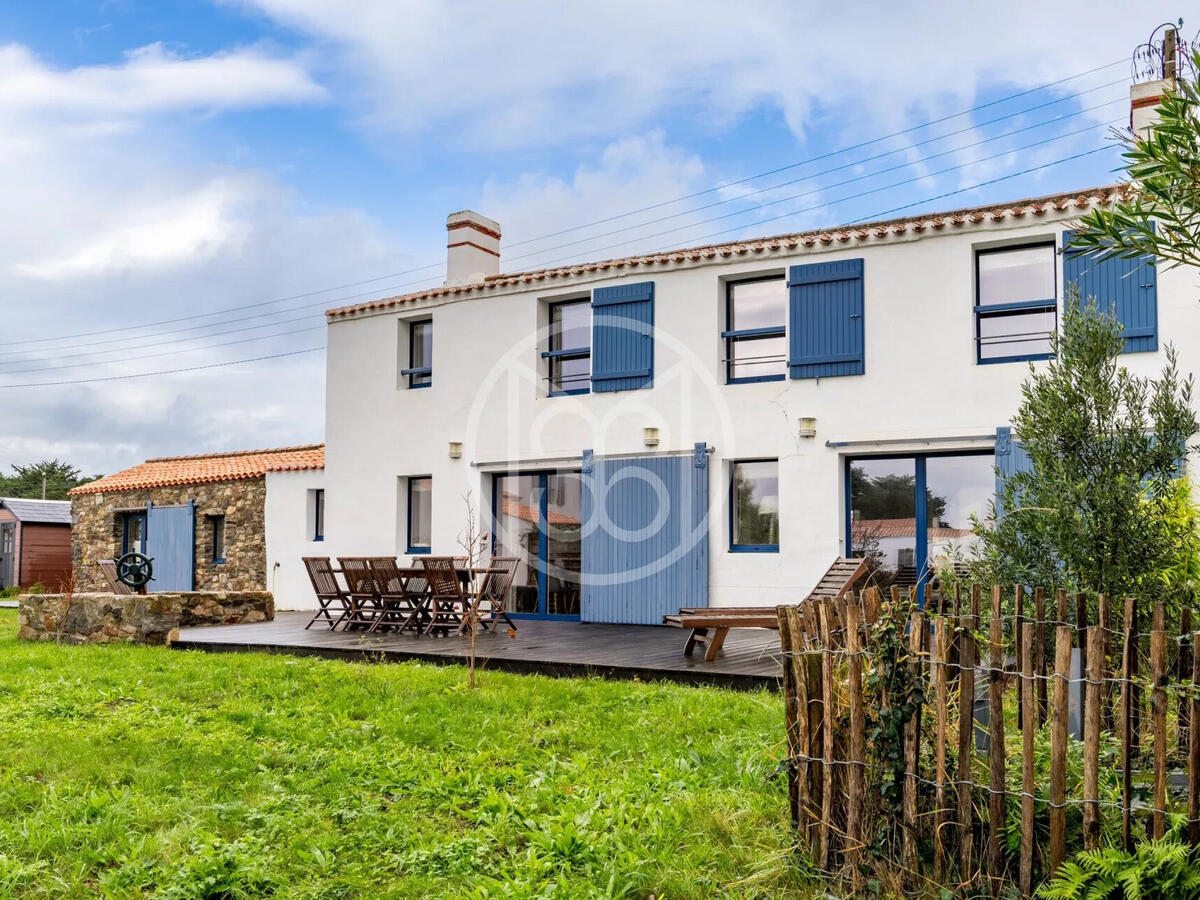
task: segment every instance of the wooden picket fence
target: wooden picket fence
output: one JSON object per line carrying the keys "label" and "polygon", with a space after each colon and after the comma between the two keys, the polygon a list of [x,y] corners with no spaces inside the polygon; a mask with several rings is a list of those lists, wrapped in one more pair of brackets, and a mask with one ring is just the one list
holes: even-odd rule
{"label": "wooden picket fence", "polygon": [[[1071,850],[1099,847],[1105,835],[1129,849],[1143,836],[1162,837],[1172,817],[1185,813],[1185,836],[1200,844],[1200,726],[1200,649],[1200,632],[1193,633],[1190,608],[1168,632],[1163,604],[1151,605],[1149,633],[1140,634],[1137,600],[1111,604],[1108,599],[993,586],[987,616],[981,612],[981,589],[977,588],[931,597],[921,610],[911,594],[882,597],[872,589],[840,599],[778,607],[784,673],[789,797],[792,819],[816,869],[852,883],[889,871],[905,891],[1000,889],[1014,882],[1025,897],[1056,871]],[[888,706],[902,711],[902,764],[879,759],[879,736],[869,730]],[[1073,713],[1082,719],[1082,776],[1068,793],[1069,720]],[[885,686],[896,673],[921,689],[902,697],[870,692],[863,680]],[[900,808],[880,806],[882,779],[889,773],[902,779]],[[1168,770],[1186,780],[1186,797],[1169,806]],[[1038,732],[1049,731],[1050,759],[1036,763]],[[1106,748],[1107,802],[1100,792],[1102,746]],[[1004,829],[1019,822],[1019,851]],[[893,840],[879,840],[881,821],[887,821]],[[891,636],[890,656],[880,656],[884,634]],[[1021,741],[1006,741],[1005,727],[1018,729]],[[1114,607],[1119,607],[1121,624],[1109,623]],[[1111,780],[1119,776],[1119,803]],[[1072,656],[1078,672],[1072,687]]]}

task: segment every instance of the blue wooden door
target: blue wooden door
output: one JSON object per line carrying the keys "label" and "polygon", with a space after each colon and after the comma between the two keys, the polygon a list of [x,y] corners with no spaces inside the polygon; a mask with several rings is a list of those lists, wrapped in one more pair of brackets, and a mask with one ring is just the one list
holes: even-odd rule
{"label": "blue wooden door", "polygon": [[697,444],[693,454],[631,458],[603,458],[584,451],[583,470],[582,604],[581,617],[584,621],[636,624],[661,624],[663,615],[677,611],[681,606],[708,606],[708,462],[705,444]]}
{"label": "blue wooden door", "polygon": [[152,592],[175,591],[189,591],[194,589],[194,538],[195,518],[193,501],[189,501],[185,506],[156,506],[148,503],[147,510],[145,541],[145,554],[153,560],[153,579],[146,588]]}

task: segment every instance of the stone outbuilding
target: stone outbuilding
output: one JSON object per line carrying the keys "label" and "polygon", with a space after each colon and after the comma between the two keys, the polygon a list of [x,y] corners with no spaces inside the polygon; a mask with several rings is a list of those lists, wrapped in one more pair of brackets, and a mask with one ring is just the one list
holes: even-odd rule
{"label": "stone outbuilding", "polygon": [[[150,459],[141,464],[71,490],[72,558],[76,591],[106,591],[109,586],[97,563],[136,550],[153,559],[154,578],[147,587],[151,592],[204,591],[273,591],[283,574],[298,587],[304,574],[300,560],[308,545],[323,540],[323,444],[285,448]],[[279,549],[270,557],[272,540],[267,533],[267,520],[280,521]],[[287,517],[271,513],[272,505],[288,512]]]}

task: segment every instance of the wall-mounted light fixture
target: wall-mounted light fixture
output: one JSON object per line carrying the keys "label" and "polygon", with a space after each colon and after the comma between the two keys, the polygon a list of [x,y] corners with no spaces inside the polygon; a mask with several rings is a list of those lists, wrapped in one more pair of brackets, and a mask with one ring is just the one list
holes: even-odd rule
{"label": "wall-mounted light fixture", "polygon": [[816,436],[816,429],[817,421],[815,417],[800,417],[798,420],[798,436],[802,438],[812,438]]}
{"label": "wall-mounted light fixture", "polygon": [[450,441],[448,447],[448,454],[451,459],[461,459],[463,446],[462,442]]}
{"label": "wall-mounted light fixture", "polygon": [[657,447],[659,444],[659,429],[656,427],[645,427],[643,430],[643,437],[644,445],[648,447]]}

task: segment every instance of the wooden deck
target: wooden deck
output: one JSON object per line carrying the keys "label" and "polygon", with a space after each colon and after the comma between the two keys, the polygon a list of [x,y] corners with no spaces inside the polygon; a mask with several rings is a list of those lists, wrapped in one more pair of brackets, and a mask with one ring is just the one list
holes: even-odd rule
{"label": "wooden deck", "polygon": [[[731,633],[718,660],[706,663],[700,653],[689,659],[682,654],[687,631],[669,627],[593,624],[527,620],[519,622],[515,640],[503,632],[481,634],[477,651],[481,666],[491,669],[562,676],[595,676],[619,679],[664,680],[717,685],[743,689],[778,688],[781,676],[778,633],[769,630],[743,629]],[[331,632],[317,624],[307,631],[303,628],[311,613],[279,612],[273,622],[266,623],[183,628],[174,648],[215,652],[270,652],[376,662],[415,660],[440,664],[462,664],[467,650],[465,638],[415,637],[411,635],[363,635],[357,632]]]}

